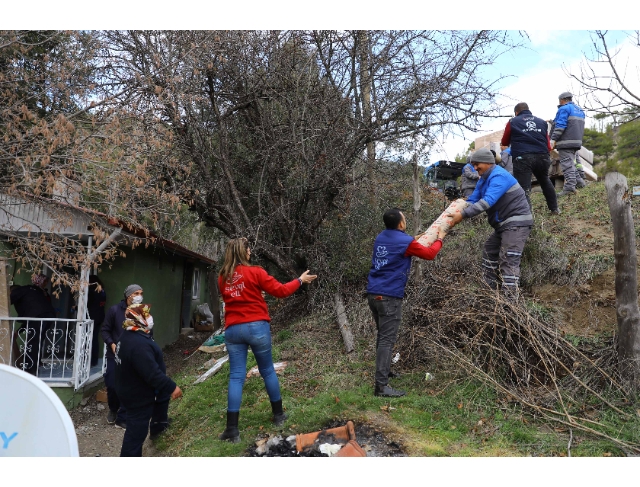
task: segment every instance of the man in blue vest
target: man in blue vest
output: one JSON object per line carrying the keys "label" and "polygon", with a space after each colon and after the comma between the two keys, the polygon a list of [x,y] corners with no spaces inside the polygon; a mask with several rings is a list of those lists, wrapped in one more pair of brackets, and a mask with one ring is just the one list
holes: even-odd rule
{"label": "man in blue vest", "polygon": [[415,256],[427,260],[433,260],[441,248],[445,232],[440,230],[436,241],[427,248],[416,241],[421,236],[413,237],[405,233],[406,221],[404,214],[398,208],[391,208],[384,213],[383,220],[386,228],[376,238],[374,243],[371,269],[368,278],[368,303],[373,315],[377,330],[376,351],[375,396],[398,397],[405,395],[405,391],[397,390],[388,385],[392,354],[401,322],[401,306],[411,266],[411,257]]}
{"label": "man in blue vest", "polygon": [[542,189],[548,208],[552,214],[559,214],[556,192],[548,174],[551,163],[549,155],[551,148],[549,139],[547,122],[540,118],[533,116],[526,102],[520,102],[514,108],[514,117],[507,122],[501,142],[501,147],[504,151],[510,144],[513,161],[513,175],[525,192],[526,198],[531,209],[530,195],[532,174],[534,174]]}
{"label": "man in blue vest", "polygon": [[583,188],[586,184],[578,172],[575,164],[577,151],[581,148],[584,131],[585,121],[585,115],[582,109],[572,102],[572,94],[569,92],[564,92],[559,95],[559,101],[558,110],[554,121],[552,125],[551,140],[551,147],[557,149],[560,157],[560,163],[564,178],[564,186],[562,191],[557,195],[560,196],[575,194],[576,188]]}
{"label": "man in blue vest", "polygon": [[531,231],[533,220],[524,191],[514,177],[501,167],[495,164],[495,157],[489,149],[484,148],[472,153],[471,162],[480,175],[480,179],[473,194],[466,200],[470,205],[461,212],[450,216],[452,228],[463,219],[471,218],[486,211],[489,224],[496,230],[487,240],[484,246],[482,264],[485,282],[493,289],[502,288],[502,292],[510,299],[515,299],[518,294],[521,258],[526,241]]}

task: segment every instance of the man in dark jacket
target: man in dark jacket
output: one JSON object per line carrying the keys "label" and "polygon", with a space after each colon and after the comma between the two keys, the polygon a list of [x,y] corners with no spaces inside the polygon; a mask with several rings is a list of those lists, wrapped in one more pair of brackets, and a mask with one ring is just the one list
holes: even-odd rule
{"label": "man in dark jacket", "polygon": [[506,125],[501,144],[503,150],[510,145],[513,164],[513,175],[525,192],[526,198],[531,209],[530,197],[532,172],[541,186],[549,210],[554,214],[559,214],[556,192],[548,174],[551,163],[549,155],[551,149],[548,132],[548,125],[546,121],[532,115],[527,104],[523,102],[517,104],[514,109],[515,116]]}
{"label": "man in dark jacket", "polygon": [[171,398],[175,399],[181,396],[182,392],[172,379],[167,376],[162,351],[152,338],[150,332],[153,326],[153,319],[150,313],[150,306],[146,304],[133,304],[126,309],[123,326],[124,330],[117,345],[115,357],[116,369],[116,390],[120,399],[127,409],[127,426],[124,437],[120,456],[142,456],[142,446],[149,432],[153,438],[163,432],[168,426],[168,406]]}
{"label": "man in dark jacket", "polygon": [[126,409],[121,403],[118,397],[115,387],[115,363],[114,361],[116,346],[123,332],[122,325],[125,319],[125,313],[127,306],[136,303],[141,303],[143,298],[143,290],[138,284],[131,284],[125,290],[124,295],[124,299],[117,304],[111,307],[107,312],[101,331],[101,335],[107,348],[106,357],[107,365],[104,377],[107,390],[107,396],[109,411],[107,418],[109,424],[115,424],[117,427],[126,429]]}
{"label": "man in dark jacket", "polygon": [[[37,318],[56,318],[55,310],[43,291],[42,287],[46,284],[46,276],[38,275],[44,277],[40,285],[12,286],[10,293],[10,302],[14,307],[19,317],[35,318],[22,323],[19,329],[15,331],[13,339],[13,347],[16,366],[33,375],[37,374],[39,360],[44,348],[45,334],[53,322],[37,320]],[[20,335],[23,335],[24,351],[21,364],[18,360],[19,353],[17,340]]]}
{"label": "man in dark jacket", "polygon": [[429,248],[419,244],[415,238],[405,233],[406,221],[402,212],[396,208],[385,211],[383,219],[386,228],[375,239],[373,250],[372,265],[368,278],[368,303],[373,315],[377,329],[376,351],[375,396],[398,397],[405,395],[405,391],[397,390],[388,385],[393,348],[401,322],[401,308],[405,288],[410,271],[412,255],[427,260],[433,260],[441,248],[444,231],[440,231],[438,238]]}
{"label": "man in dark jacket", "polygon": [[551,146],[557,149],[560,157],[560,163],[564,178],[564,186],[562,191],[557,195],[560,196],[574,194],[577,188],[585,187],[586,183],[578,173],[575,165],[576,161],[576,153],[581,148],[584,131],[585,121],[585,115],[582,109],[573,103],[571,92],[564,92],[559,95],[559,101],[558,110],[552,126],[551,139]]}
{"label": "man in dark jacket", "polygon": [[501,167],[496,166],[493,154],[487,149],[480,149],[472,154],[471,161],[481,177],[474,192],[466,201],[471,204],[460,213],[451,216],[451,226],[455,225],[463,219],[471,218],[486,211],[489,223],[495,230],[485,243],[483,253],[483,269],[485,282],[493,289],[497,289],[501,286],[503,291],[509,299],[517,298],[520,272],[520,262],[525,243],[531,231],[533,220],[525,194],[516,179]]}

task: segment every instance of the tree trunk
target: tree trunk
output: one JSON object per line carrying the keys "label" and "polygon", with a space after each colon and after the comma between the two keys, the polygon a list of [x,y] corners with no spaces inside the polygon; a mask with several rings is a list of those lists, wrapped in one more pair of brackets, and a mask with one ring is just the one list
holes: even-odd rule
{"label": "tree trunk", "polygon": [[219,293],[217,281],[217,273],[212,268],[208,275],[209,293],[209,297],[211,304],[211,310],[213,315],[214,331],[219,329],[222,326],[220,312],[220,308]]}
{"label": "tree trunk", "polygon": [[[369,131],[372,124],[371,89],[371,84],[369,46],[369,35],[367,31],[359,31],[359,54],[360,76],[360,90],[362,98],[362,103],[363,123]],[[373,165],[375,161],[375,146],[373,141],[366,142],[366,156],[367,172],[370,184],[373,182]]]}
{"label": "tree trunk", "polygon": [[[420,209],[421,207],[420,180],[420,174],[419,170],[417,148],[414,147],[414,153],[412,162],[413,168],[413,215],[414,225],[413,232],[415,236],[421,233],[421,226],[422,226]],[[423,263],[422,259],[416,259],[415,277],[418,281],[422,281],[423,267]]]}
{"label": "tree trunk", "polygon": [[345,345],[346,352],[349,353],[354,350],[354,341],[352,333],[347,318],[345,308],[343,301],[339,292],[337,292],[334,297],[335,301],[338,325],[344,341]]}
{"label": "tree trunk", "polygon": [[636,392],[640,391],[640,313],[637,297],[637,260],[635,234],[631,209],[631,194],[628,190],[627,181],[624,176],[616,172],[605,175],[605,184],[613,227],[614,237],[616,309],[618,328],[618,340],[617,347],[620,373],[629,388]]}

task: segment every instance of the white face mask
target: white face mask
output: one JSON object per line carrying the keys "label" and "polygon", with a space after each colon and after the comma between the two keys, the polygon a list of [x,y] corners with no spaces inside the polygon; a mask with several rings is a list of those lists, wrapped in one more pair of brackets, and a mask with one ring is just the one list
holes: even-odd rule
{"label": "white face mask", "polygon": [[141,304],[143,301],[143,296],[139,295],[135,296],[134,296],[132,300],[132,304]]}
{"label": "white face mask", "polygon": [[152,329],[154,324],[153,317],[151,316],[149,316],[146,320],[148,327],[149,331],[150,330]]}

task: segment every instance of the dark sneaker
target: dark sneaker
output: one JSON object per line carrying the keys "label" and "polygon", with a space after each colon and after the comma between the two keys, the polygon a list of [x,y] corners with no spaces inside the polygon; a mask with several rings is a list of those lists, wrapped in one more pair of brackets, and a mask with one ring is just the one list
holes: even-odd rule
{"label": "dark sneaker", "polygon": [[562,190],[561,192],[557,193],[557,197],[562,197],[570,195],[575,195],[577,191],[573,190],[568,191]]}
{"label": "dark sneaker", "polygon": [[122,429],[126,429],[126,423],[125,421],[117,420],[115,422],[115,427],[118,428]]}
{"label": "dark sneaker", "polygon": [[380,386],[376,385],[374,393],[375,396],[386,397],[399,397],[403,396],[407,393],[401,390],[397,390],[388,385]]}
{"label": "dark sneaker", "polygon": [[388,378],[397,378],[401,377],[401,374],[390,371],[388,375]]}
{"label": "dark sneaker", "polygon": [[114,424],[116,420],[117,416],[117,413],[113,411],[110,410],[108,413],[107,419],[107,423],[110,424]]}
{"label": "dark sneaker", "polygon": [[553,215],[559,215],[561,214],[561,210],[559,209],[555,209],[557,210],[552,210],[549,212]]}

